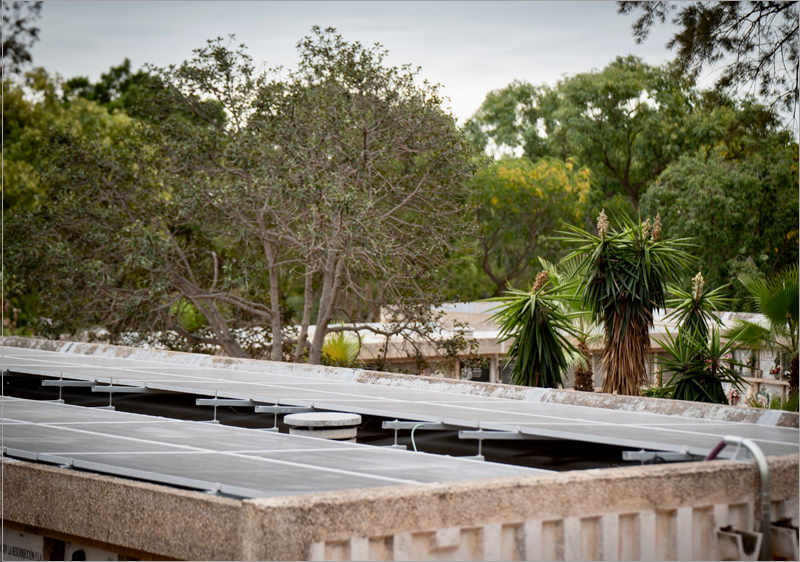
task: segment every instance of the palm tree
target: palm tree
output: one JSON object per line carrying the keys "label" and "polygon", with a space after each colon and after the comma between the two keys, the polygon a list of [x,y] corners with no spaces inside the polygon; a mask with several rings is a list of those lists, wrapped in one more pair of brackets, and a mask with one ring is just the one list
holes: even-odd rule
{"label": "palm tree", "polygon": [[763,279],[752,277],[739,277],[741,281],[750,294],[755,310],[765,316],[766,324],[741,320],[736,322],[733,328],[726,332],[726,337],[738,339],[741,346],[755,350],[770,349],[779,353],[790,362],[790,392],[797,392],[798,384],[798,322],[800,314],[800,301],[798,281],[798,265],[796,264],[781,271],[769,279]]}
{"label": "palm tree", "polygon": [[665,307],[665,283],[681,275],[695,259],[684,250],[690,246],[689,239],[660,240],[661,222],[659,214],[652,227],[649,220],[638,224],[628,217],[623,217],[621,230],[611,230],[605,212],[598,217],[598,236],[571,225],[561,239],[579,246],[564,258],[564,262],[574,259],[579,260],[573,276],[579,281],[576,295],[580,296],[582,307],[590,311],[594,320],[602,323],[605,337],[605,345],[601,361],[605,369],[602,392],[638,395],[644,382],[650,344],[649,331],[653,324],[653,311]]}
{"label": "palm tree", "polygon": [[501,302],[492,319],[500,325],[499,342],[515,339],[505,358],[506,365],[514,363],[511,379],[514,384],[521,385],[554,388],[562,387],[564,375],[578,351],[567,336],[579,337],[579,335],[572,322],[573,313],[567,310],[561,301],[560,288],[557,282],[552,282],[549,271],[543,271],[538,274],[530,293],[509,288],[504,296],[487,300]]}

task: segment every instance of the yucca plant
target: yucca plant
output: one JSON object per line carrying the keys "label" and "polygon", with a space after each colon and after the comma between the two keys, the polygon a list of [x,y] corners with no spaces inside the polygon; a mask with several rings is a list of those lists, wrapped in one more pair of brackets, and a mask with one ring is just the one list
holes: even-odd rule
{"label": "yucca plant", "polygon": [[719,328],[720,320],[716,313],[732,300],[722,296],[728,285],[712,289],[707,285],[700,271],[692,280],[691,293],[674,286],[669,287],[669,293],[674,296],[666,302],[673,309],[666,319],[675,319],[678,326],[678,336],[674,339],[668,330],[666,339],[660,342],[670,358],[658,360],[661,370],[673,374],[668,383],[656,391],[651,389],[647,395],[674,399],[727,404],[728,400],[721,382],[730,382],[737,390],[741,390],[741,378],[733,369],[734,363],[721,360],[736,344],[736,340],[729,340],[725,346],[721,345]]}
{"label": "yucca plant", "polygon": [[723,345],[720,336],[719,326],[712,326],[709,334],[704,337],[697,331],[684,333],[675,337],[667,330],[666,337],[659,342],[670,357],[658,359],[663,371],[671,374],[671,378],[660,390],[662,397],[680,400],[728,404],[728,399],[722,386],[723,382],[730,383],[739,391],[743,391],[743,380],[733,367],[743,365],[730,361],[726,357],[736,344],[735,340],[730,340]]}
{"label": "yucca plant", "polygon": [[692,288],[690,292],[685,291],[674,285],[669,287],[668,292],[673,298],[666,300],[666,306],[673,310],[665,319],[674,319],[679,327],[679,336],[690,337],[696,334],[702,341],[706,340],[711,326],[719,324],[720,320],[716,313],[722,310],[731,303],[732,299],[725,297],[725,291],[730,285],[725,285],[712,290],[707,284],[700,271],[692,280]]}
{"label": "yucca plant", "polygon": [[571,225],[561,239],[578,246],[563,261],[579,260],[572,275],[579,281],[576,292],[580,297],[582,307],[591,312],[593,319],[603,325],[605,344],[601,361],[605,370],[602,392],[639,396],[645,378],[650,344],[649,331],[653,324],[653,311],[665,308],[665,286],[668,281],[680,277],[695,260],[686,250],[691,246],[689,239],[660,239],[661,231],[660,214],[651,226],[649,219],[638,224],[628,217],[623,217],[620,230],[611,230],[605,212],[598,217],[598,236]]}
{"label": "yucca plant", "polygon": [[750,294],[756,311],[762,313],[766,319],[766,326],[755,322],[737,321],[732,329],[726,332],[727,337],[737,339],[741,345],[756,351],[767,348],[782,354],[790,363],[790,390],[797,393],[798,383],[798,329],[800,314],[800,288],[798,282],[798,265],[796,264],[767,279],[761,279],[750,277],[739,277],[741,281]]}
{"label": "yucca plant", "polygon": [[567,309],[560,300],[559,284],[553,282],[547,270],[538,274],[530,292],[509,289],[505,296],[488,300],[503,303],[495,309],[492,319],[500,325],[498,341],[515,340],[505,358],[505,365],[514,364],[511,378],[512,384],[553,388],[563,387],[563,378],[572,361],[579,356],[579,352],[568,338],[580,336],[572,321],[574,314]]}
{"label": "yucca plant", "polygon": [[594,392],[595,388],[591,353],[588,344],[598,342],[603,337],[598,334],[599,325],[593,321],[591,313],[582,309],[580,300],[575,293],[577,285],[573,275],[574,271],[578,264],[577,260],[573,260],[556,265],[539,258],[540,263],[558,285],[562,294],[561,301],[573,314],[571,319],[577,332],[576,345],[579,355],[571,362],[575,368],[575,379],[573,388],[578,391]]}
{"label": "yucca plant", "polygon": [[350,332],[340,331],[327,333],[323,342],[322,353],[327,363],[334,366],[347,367],[351,366],[355,361],[361,348],[361,341],[359,336]]}

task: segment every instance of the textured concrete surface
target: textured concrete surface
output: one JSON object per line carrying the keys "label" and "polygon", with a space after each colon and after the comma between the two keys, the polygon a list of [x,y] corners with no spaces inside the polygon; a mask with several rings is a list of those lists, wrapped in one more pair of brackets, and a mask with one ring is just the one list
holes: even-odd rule
{"label": "textured concrete surface", "polygon": [[[402,487],[279,499],[250,500],[245,503],[246,521],[259,524],[253,535],[264,537],[261,542],[254,542],[248,556],[255,559],[303,559],[312,556],[300,549],[298,542],[309,545],[323,541],[327,543],[349,543],[352,538],[394,536],[415,531],[474,527],[495,524],[601,517],[605,514],[626,514],[644,512],[668,513],[684,507],[724,505],[754,504],[757,485],[757,471],[754,466],[725,461],[710,463],[693,463],[573,472],[538,479],[508,478],[421,487]],[[798,457],[782,457],[769,462],[773,477],[772,500],[778,502],[797,496]],[[483,559],[478,552],[468,559]]]}
{"label": "textured concrete surface", "polygon": [[240,528],[242,503],[238,501],[146,483],[43,465],[3,459],[3,519],[57,532],[63,537],[77,537],[109,545],[118,545],[133,551],[151,553],[144,559],[164,557],[192,560],[242,560]]}
{"label": "textured concrete surface", "polygon": [[[752,529],[756,526],[758,470],[752,463],[721,461],[608,469],[556,474],[550,476],[501,478],[456,483],[398,487],[239,501],[166,487],[25,462],[4,461],[4,520],[151,554],[150,558],[165,557],[212,560],[399,559],[437,560],[454,559],[487,560],[510,559],[715,559],[715,529],[730,524],[742,529]],[[797,525],[798,456],[769,458],[773,519],[790,516]]]}
{"label": "textured concrete surface", "polygon": [[29,338],[5,337],[0,340],[3,345],[79,354],[157,361],[172,364],[191,365],[288,374],[316,378],[357,382],[374,385],[421,389],[470,395],[564,404],[707,419],[799,428],[800,415],[789,412],[640,397],[634,397],[551,389],[545,389],[378,372],[352,369],[223,357],[87,343],[53,341]]}

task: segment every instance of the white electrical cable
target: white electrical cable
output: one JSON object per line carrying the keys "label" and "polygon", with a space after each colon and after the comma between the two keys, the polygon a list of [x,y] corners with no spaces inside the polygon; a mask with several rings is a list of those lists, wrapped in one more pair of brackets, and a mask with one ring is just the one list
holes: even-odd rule
{"label": "white electrical cable", "polygon": [[417,449],[415,442],[414,435],[415,430],[419,427],[425,425],[425,423],[420,423],[413,426],[411,432],[411,439],[412,445],[414,452],[418,452]]}

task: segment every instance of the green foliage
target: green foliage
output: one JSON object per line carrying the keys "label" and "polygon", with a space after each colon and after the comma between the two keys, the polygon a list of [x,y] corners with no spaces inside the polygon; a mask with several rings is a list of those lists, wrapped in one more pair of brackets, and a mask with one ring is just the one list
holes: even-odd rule
{"label": "green foliage", "polygon": [[601,213],[598,222],[598,236],[570,225],[563,239],[576,247],[564,258],[563,264],[575,260],[576,265],[571,268],[573,278],[578,280],[576,294],[580,296],[582,307],[590,312],[595,321],[602,322],[606,340],[602,361],[606,372],[603,384],[603,392],[638,395],[644,379],[649,348],[649,330],[653,324],[653,310],[665,308],[665,290],[667,281],[679,278],[694,261],[687,251],[691,245],[687,239],[664,239],[660,238],[661,222],[659,218],[651,227],[649,220],[639,224],[624,216],[620,230],[610,229],[605,214]]}
{"label": "green foliage", "polygon": [[185,299],[181,299],[172,305],[170,312],[171,317],[189,333],[199,332],[207,327],[208,322],[198,308],[189,301]]}
{"label": "green foliage", "polygon": [[796,263],[768,279],[753,277],[744,277],[740,280],[751,296],[751,302],[755,309],[766,317],[766,326],[760,323],[741,320],[736,322],[732,328],[725,333],[727,337],[738,340],[742,346],[756,350],[769,349],[780,352],[791,364],[790,387],[795,390],[798,385],[798,351],[800,307],[800,286],[798,282],[798,264]]}
{"label": "green foliage", "polygon": [[350,367],[355,361],[361,348],[361,341],[359,335],[351,332],[342,331],[334,332],[326,334],[323,346],[323,355],[327,364],[342,367]]}
{"label": "green foliage", "polygon": [[678,30],[666,46],[670,49],[677,48],[676,64],[681,72],[699,76],[703,68],[724,61],[716,86],[720,89],[742,89],[757,90],[763,96],[791,111],[795,108],[798,100],[798,7],[796,2],[760,2],[756,1],[724,2],[709,1],[695,2],[662,2],[619,1],[619,12],[625,14],[636,12],[639,16],[632,26],[637,43],[642,43],[648,36],[653,26],[658,23],[665,23],[669,14],[677,9],[677,13],[671,20]]}
{"label": "green foliage", "polygon": [[502,303],[498,306],[492,320],[500,326],[498,341],[503,342],[510,339],[514,341],[505,358],[505,365],[513,364],[511,379],[514,384],[539,387],[558,388],[563,386],[563,377],[570,364],[570,357],[581,354],[567,336],[577,337],[578,333],[571,320],[575,314],[565,310],[559,299],[560,288],[553,284],[547,272],[540,272],[531,292],[509,290],[505,296],[489,300]]}
{"label": "green foliage", "polygon": [[662,371],[671,374],[670,381],[661,388],[651,390],[651,396],[685,400],[726,404],[728,400],[722,386],[723,382],[731,383],[737,390],[742,391],[742,379],[734,369],[734,363],[726,359],[732,349],[739,347],[736,338],[729,338],[725,346],[720,343],[720,318],[714,313],[721,310],[731,300],[722,296],[725,287],[711,288],[705,282],[700,272],[692,280],[691,293],[672,286],[669,292],[676,297],[666,302],[675,309],[667,318],[675,318],[678,325],[678,335],[676,339],[667,331],[667,338],[659,343],[671,357],[658,359]]}
{"label": "green foliage", "polygon": [[699,271],[697,275],[693,280],[691,291],[687,292],[676,286],[670,286],[667,291],[675,297],[666,301],[666,306],[674,310],[666,318],[675,320],[679,327],[679,337],[693,337],[695,335],[704,341],[708,336],[710,327],[720,322],[719,317],[715,313],[725,310],[731,299],[723,297],[726,286],[711,289]]}
{"label": "green foliage", "polygon": [[773,397],[770,403],[770,409],[777,410],[781,410],[793,412],[797,412],[800,405],[800,393],[795,391],[789,393],[787,397],[785,398],[778,396]]}
{"label": "green foliage", "polygon": [[739,159],[728,159],[725,146],[708,153],[703,151],[682,157],[665,171],[642,199],[642,212],[660,211],[665,224],[664,231],[667,236],[691,237],[700,242],[696,251],[709,284],[716,286],[731,284],[727,295],[735,298],[740,309],[747,294],[735,280],[745,267],[767,275],[798,261],[798,237],[797,216],[799,203],[797,186],[798,150],[795,143],[782,144],[777,135],[770,135],[763,143],[763,148],[754,153],[745,147],[738,148],[746,155]]}
{"label": "green foliage", "polygon": [[666,358],[658,358],[659,364],[664,373],[671,375],[670,379],[658,392],[662,397],[680,400],[729,404],[722,386],[723,382],[730,383],[739,391],[743,391],[743,380],[734,369],[734,366],[745,366],[725,359],[736,345],[736,340],[730,340],[723,345],[720,339],[720,329],[714,325],[707,340],[695,332],[689,337],[673,337],[668,331],[665,338],[659,342],[670,356]]}
{"label": "green foliage", "polygon": [[16,207],[30,208],[41,204],[48,196],[46,190],[41,184],[36,170],[47,165],[42,148],[54,131],[68,132],[98,139],[105,143],[109,143],[129,126],[130,118],[123,114],[112,115],[105,109],[90,101],[80,100],[66,106],[58,99],[59,81],[38,68],[26,74],[26,86],[20,86],[8,81],[3,81],[3,162],[4,192],[3,205],[6,210]]}
{"label": "green foliage", "polygon": [[560,222],[583,222],[582,208],[589,190],[589,170],[576,168],[572,163],[544,157],[535,163],[526,158],[505,158],[481,170],[472,178],[473,202],[481,228],[479,242],[479,266],[494,285],[494,295],[498,296],[509,286],[531,285],[533,274],[538,267],[537,255],[554,260],[561,249],[559,244],[547,236]]}
{"label": "green foliage", "polygon": [[627,211],[633,209],[649,183],[683,151],[687,136],[684,131],[695,95],[690,81],[676,80],[667,67],[653,67],[632,56],[620,57],[600,71],[585,72],[560,81],[555,88],[515,82],[502,90],[491,92],[467,127],[473,141],[483,148],[494,146],[503,151],[522,148],[526,156],[534,161],[543,156],[551,156],[564,160],[572,156],[579,165],[588,167],[592,173],[592,186],[604,199],[620,194],[629,202]]}

